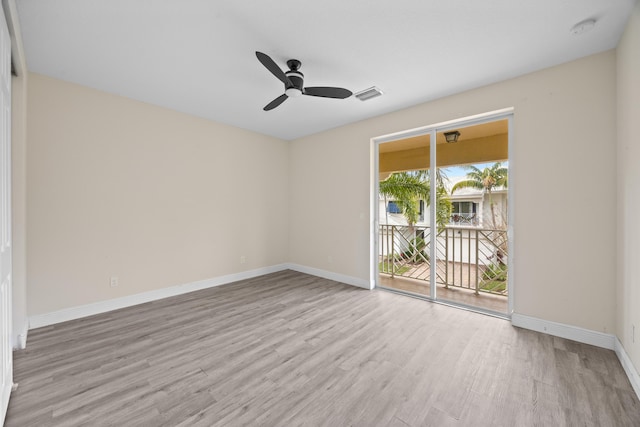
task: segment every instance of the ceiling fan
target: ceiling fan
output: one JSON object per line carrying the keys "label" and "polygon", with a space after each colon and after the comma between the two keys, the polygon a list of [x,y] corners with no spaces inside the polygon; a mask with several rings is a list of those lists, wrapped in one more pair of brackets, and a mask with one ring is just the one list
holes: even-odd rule
{"label": "ceiling fan", "polygon": [[284,102],[288,97],[297,97],[302,95],[340,99],[345,99],[352,95],[352,92],[344,88],[332,87],[303,87],[304,75],[299,70],[301,62],[295,59],[291,59],[286,62],[289,69],[287,72],[283,72],[277,64],[267,55],[261,52],[256,52],[257,59],[275,76],[285,84],[285,93],[276,98],[264,107],[264,111],[272,110]]}

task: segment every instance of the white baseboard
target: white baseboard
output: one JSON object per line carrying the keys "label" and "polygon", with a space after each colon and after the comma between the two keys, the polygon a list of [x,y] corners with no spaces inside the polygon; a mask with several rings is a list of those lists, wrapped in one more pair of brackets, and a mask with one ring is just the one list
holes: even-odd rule
{"label": "white baseboard", "polygon": [[[266,267],[185,284],[170,287],[99,302],[65,309],[53,312],[30,316],[27,329],[32,329],[51,325],[107,312],[169,297],[222,285],[288,269],[364,288],[371,289],[369,283],[365,280],[327,271],[295,264],[281,264],[273,266]],[[25,330],[24,340],[26,344],[26,332]]]}
{"label": "white baseboard", "polygon": [[614,350],[615,346],[616,337],[613,335],[590,330],[578,327],[532,317],[516,313],[513,313],[511,319],[513,325],[519,327],[568,339],[582,343],[588,344],[607,349]]}
{"label": "white baseboard", "polygon": [[165,288],[85,305],[65,309],[53,312],[36,315],[29,317],[29,329],[37,328],[77,319],[161,299],[230,283],[284,270],[289,267],[285,264],[261,268],[180,285]]}
{"label": "white baseboard", "polygon": [[28,330],[28,321],[25,321],[23,326],[20,331],[20,332],[17,336],[13,337],[13,341],[12,345],[14,350],[18,350],[25,349],[26,347],[27,338]]}
{"label": "white baseboard", "polygon": [[635,392],[640,400],[640,376],[636,368],[631,361],[622,344],[616,336],[615,341],[615,351],[628,378]]}
{"label": "white baseboard", "polygon": [[324,278],[326,279],[340,282],[365,289],[372,289],[371,283],[367,280],[332,272],[324,270],[292,263],[293,264],[287,264],[288,269]]}
{"label": "white baseboard", "polygon": [[631,361],[619,339],[615,335],[598,332],[578,327],[545,320],[514,313],[511,319],[514,326],[536,331],[607,349],[614,350],[637,396],[640,400],[640,376],[637,369]]}

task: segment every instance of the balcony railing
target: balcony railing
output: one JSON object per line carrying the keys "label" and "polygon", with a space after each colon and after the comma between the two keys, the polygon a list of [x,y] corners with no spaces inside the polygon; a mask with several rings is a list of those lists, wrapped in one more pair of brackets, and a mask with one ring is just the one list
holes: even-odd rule
{"label": "balcony railing", "polygon": [[450,218],[451,225],[458,226],[463,225],[478,226],[478,219],[476,213],[453,213]]}
{"label": "balcony railing", "polygon": [[[503,230],[447,226],[436,233],[436,283],[441,286],[471,289],[478,295],[480,292],[507,296],[508,292],[507,261],[508,255],[507,232]],[[430,227],[413,226],[380,225],[380,234],[379,273],[398,276],[430,282],[432,264],[430,257]]]}

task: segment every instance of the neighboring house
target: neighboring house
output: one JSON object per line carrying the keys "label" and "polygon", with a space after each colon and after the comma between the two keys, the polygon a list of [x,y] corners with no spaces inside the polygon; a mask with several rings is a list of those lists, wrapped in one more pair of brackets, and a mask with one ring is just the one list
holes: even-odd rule
{"label": "neighboring house", "polygon": [[507,222],[507,189],[492,190],[491,199],[494,205],[495,225],[492,220],[491,203],[489,199],[489,195],[479,190],[469,189],[460,189],[450,196],[452,204],[452,212],[450,225],[459,226],[471,226],[483,228],[490,228],[505,229]]}
{"label": "neighboring house", "polygon": [[[493,228],[491,217],[491,209],[488,195],[479,190],[471,189],[461,189],[451,195],[452,209],[449,226],[467,226],[483,228]],[[407,221],[399,208],[393,200],[379,196],[379,224],[398,225],[407,225]],[[507,219],[507,189],[492,190],[491,198],[494,204],[495,222],[495,227],[499,229],[506,229]],[[421,226],[429,226],[430,221],[429,210],[425,202],[420,200],[420,220],[414,225]]]}
{"label": "neighboring house", "polygon": [[[488,194],[481,190],[467,188],[458,190],[450,197],[452,204],[452,211],[447,228],[455,227],[453,231],[444,234],[439,233],[439,251],[446,247],[448,252],[447,259],[454,261],[469,263],[476,263],[476,236],[461,234],[457,231],[461,228],[493,230],[494,225],[491,219],[491,208]],[[383,256],[389,253],[393,245],[395,253],[401,253],[409,249],[413,240],[417,237],[424,238],[429,233],[426,229],[430,224],[429,208],[424,201],[420,200],[420,218],[412,231],[405,227],[409,224],[394,200],[379,196],[379,223],[383,226],[380,231],[379,255]],[[507,222],[507,189],[500,188],[492,190],[491,199],[494,205],[495,223],[495,229],[505,230]],[[496,249],[486,238],[480,238],[484,253],[478,254],[477,260],[480,264],[485,265],[493,263],[496,258]],[[398,226],[393,233],[384,225],[393,226]],[[444,238],[445,234],[449,237]]]}
{"label": "neighboring house", "polygon": [[[407,221],[401,210],[394,200],[380,196],[379,199],[379,220],[380,224],[396,225],[400,225],[404,226],[408,225]],[[429,226],[429,215],[428,208],[423,200],[420,200],[419,215],[419,221],[414,225],[423,226]]]}

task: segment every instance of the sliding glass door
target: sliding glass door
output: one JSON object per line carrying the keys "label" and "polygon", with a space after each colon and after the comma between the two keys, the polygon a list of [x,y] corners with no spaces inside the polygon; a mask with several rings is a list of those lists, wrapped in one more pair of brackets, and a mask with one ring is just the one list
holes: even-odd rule
{"label": "sliding glass door", "polygon": [[509,278],[510,250],[512,241],[509,225],[509,133],[512,112],[507,111],[423,128],[376,141],[377,163],[377,269],[376,282],[378,286],[452,304],[501,315],[509,315],[511,285]]}

